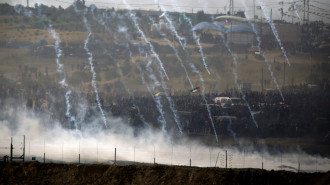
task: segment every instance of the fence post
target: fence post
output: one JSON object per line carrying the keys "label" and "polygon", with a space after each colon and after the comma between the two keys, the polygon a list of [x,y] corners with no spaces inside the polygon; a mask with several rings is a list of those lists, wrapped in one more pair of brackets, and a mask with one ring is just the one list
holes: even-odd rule
{"label": "fence post", "polygon": [[263,152],[262,154],[262,171],[263,169]]}
{"label": "fence post", "polygon": [[115,150],[115,160],[114,164],[116,164],[116,147]]}
{"label": "fence post", "polygon": [[191,166],[191,145],[190,147],[190,168]]}
{"label": "fence post", "polygon": [[173,155],[173,143],[172,141],[171,152],[171,165],[172,167]]}
{"label": "fence post", "polygon": [[245,149],[243,149],[243,168],[245,168]]}
{"label": "fence post", "polygon": [[210,168],[211,166],[211,148],[209,149],[210,157]]}
{"label": "fence post", "polygon": [[62,143],[62,163],[63,161],[63,147],[64,143]]}
{"label": "fence post", "polygon": [[226,151],[226,170],[227,168],[227,149]]}
{"label": "fence post", "polygon": [[281,154],[281,171],[283,169],[282,160],[282,151]]}
{"label": "fence post", "polygon": [[12,163],[13,155],[13,146],[12,142],[13,138],[11,136],[11,140],[10,151],[10,160]]}
{"label": "fence post", "polygon": [[216,159],[215,167],[216,167],[219,156],[220,152],[219,151]]}
{"label": "fence post", "polygon": [[155,145],[154,147],[154,166],[155,164]]}
{"label": "fence post", "polygon": [[44,141],[44,164],[45,162],[45,139]]}
{"label": "fence post", "polygon": [[24,134],[23,145],[23,164],[25,161],[25,136]]}
{"label": "fence post", "polygon": [[134,147],[134,165],[135,163],[135,145]]}
{"label": "fence post", "polygon": [[317,155],[315,158],[315,169],[316,167],[315,171],[317,172]]}
{"label": "fence post", "polygon": [[78,164],[80,164],[80,141],[79,143],[79,151],[78,160]]}

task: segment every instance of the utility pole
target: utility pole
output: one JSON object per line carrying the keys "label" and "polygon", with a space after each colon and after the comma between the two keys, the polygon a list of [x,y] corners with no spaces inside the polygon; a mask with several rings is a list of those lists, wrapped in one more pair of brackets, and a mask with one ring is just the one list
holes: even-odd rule
{"label": "utility pole", "polygon": [[284,4],[283,2],[282,4],[281,17],[281,23],[283,21],[284,7],[283,3]]}
{"label": "utility pole", "polygon": [[253,19],[255,19],[256,15],[255,14],[255,0],[253,2],[253,7],[254,15]]}
{"label": "utility pole", "polygon": [[292,8],[291,14],[292,20],[292,25],[293,23],[293,14],[295,7],[293,3],[295,2],[292,0],[292,6],[291,4]]}
{"label": "utility pole", "polygon": [[305,24],[306,18],[305,20],[305,15],[306,7],[305,9],[306,1],[307,0],[304,0],[304,9],[303,13],[304,11],[303,18],[303,24]]}
{"label": "utility pole", "polygon": [[229,9],[230,15],[234,15],[234,0],[230,0],[230,4]]}
{"label": "utility pole", "polygon": [[309,25],[309,2],[311,1],[307,0],[307,22]]}
{"label": "utility pole", "polygon": [[27,8],[29,8],[29,0],[27,0]]}
{"label": "utility pole", "polygon": [[232,14],[231,11],[232,0],[230,0],[229,10],[230,14]]}

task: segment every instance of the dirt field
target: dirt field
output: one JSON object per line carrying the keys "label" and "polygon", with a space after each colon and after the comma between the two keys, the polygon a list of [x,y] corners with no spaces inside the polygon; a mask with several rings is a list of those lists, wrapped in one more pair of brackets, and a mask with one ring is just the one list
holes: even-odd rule
{"label": "dirt field", "polygon": [[215,168],[208,168],[160,166],[144,166],[136,165],[122,166],[95,164],[89,165],[67,164],[52,164],[30,163],[9,163],[7,164],[1,164],[0,173],[0,184],[77,184],[255,184],[287,184],[325,185],[330,183],[330,172],[324,173],[297,173],[282,171],[267,171],[258,169],[230,170]]}
{"label": "dirt field", "polygon": [[[33,23],[37,21],[37,18],[31,18],[30,22],[24,22],[24,16],[0,16],[0,41],[3,45],[0,49],[0,74],[17,82],[21,82],[25,80],[36,81],[41,81],[45,78],[46,68],[50,78],[46,79],[56,83],[58,76],[56,70],[55,56],[50,56],[38,55],[32,51],[32,46],[42,40],[47,41],[49,45],[54,45],[54,40],[47,30],[33,27]],[[314,84],[324,79],[329,79],[328,71],[330,66],[328,62],[327,55],[321,55],[310,53],[287,53],[292,66],[284,66],[284,57],[279,49],[265,51],[265,55],[271,66],[271,70],[280,87],[296,84],[311,83],[311,76]],[[235,88],[233,73],[232,56],[222,53],[219,44],[201,43],[206,57],[206,62],[212,73],[209,75],[204,68],[197,45],[187,45],[191,55],[191,61],[200,71],[204,77],[206,92],[222,92],[229,88]],[[82,27],[82,30],[76,30],[56,29],[61,39],[61,47],[64,53],[60,60],[64,65],[64,71],[68,78],[68,85],[78,91],[88,91],[90,88],[89,80],[82,82],[81,76],[87,76],[89,72],[88,68],[78,71],[78,66],[88,66],[88,61],[86,56],[79,56],[68,51],[70,44],[77,44],[81,48],[86,37],[86,31]],[[265,61],[254,57],[249,51],[237,53],[238,65],[237,71],[239,83],[251,83],[252,90],[257,91],[261,91],[261,80],[263,79],[265,84],[263,89],[276,89],[276,86],[271,76]],[[191,88],[184,71],[181,67],[177,58],[172,50],[163,39],[159,38],[147,38],[155,45],[156,51],[160,56],[170,79],[167,84],[171,92],[184,91]],[[100,88],[100,92],[104,91],[109,92],[109,86],[116,86],[117,88],[110,88],[111,93],[123,92],[117,85],[120,80],[117,67],[111,65],[111,61],[106,57],[102,57],[95,54],[97,78],[96,80]],[[131,59],[119,59],[118,61],[122,70],[124,71],[125,80],[129,88],[139,92],[145,90],[140,79],[141,75],[134,64],[134,62],[141,63],[146,61],[139,55],[135,54]],[[101,32],[96,32],[95,37],[100,38],[110,46],[111,44],[109,34],[101,30]],[[192,82],[194,86],[200,86],[200,80],[198,75],[192,72],[190,68],[186,66]],[[62,22],[55,25],[65,29],[68,25]],[[11,45],[16,43],[22,47],[11,47]],[[120,49],[110,52],[115,55]],[[174,42],[177,48],[180,48],[179,43]],[[141,41],[138,39],[133,41],[137,43]],[[84,53],[83,49],[77,53]],[[97,52],[91,47],[92,52]],[[118,92],[116,92],[112,89],[118,89]],[[27,72],[23,75],[25,68]],[[30,47],[23,47],[26,45]]]}

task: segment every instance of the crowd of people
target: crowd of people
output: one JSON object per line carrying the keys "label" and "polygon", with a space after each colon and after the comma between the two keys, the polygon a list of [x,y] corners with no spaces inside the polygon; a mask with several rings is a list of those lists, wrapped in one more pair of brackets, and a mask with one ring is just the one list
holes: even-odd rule
{"label": "crowd of people", "polygon": [[[330,129],[328,122],[330,114],[329,94],[330,90],[328,81],[316,88],[311,88],[307,85],[291,86],[283,90],[284,101],[278,91],[264,92],[245,92],[245,100],[242,99],[240,104],[222,106],[214,102],[215,97],[239,97],[239,92],[232,90],[217,94],[215,93],[205,94],[205,101],[202,94],[194,94],[189,91],[185,93],[177,93],[169,95],[174,105],[169,104],[168,98],[164,95],[152,96],[148,93],[137,93],[133,96],[121,95],[114,96],[110,94],[100,93],[102,107],[108,118],[115,117],[121,117],[127,123],[137,129],[147,125],[157,128],[161,128],[165,122],[167,130],[178,130],[178,124],[184,133],[201,135],[212,134],[216,133],[223,136],[240,136],[253,137],[257,136],[262,137],[274,136],[283,137],[297,137],[301,136],[324,137]],[[73,123],[70,123],[66,115],[67,107],[64,95],[68,91],[67,87],[62,87],[58,85],[44,85],[36,84],[23,87],[18,84],[7,84],[3,83],[0,87],[0,119],[4,120],[9,117],[7,110],[12,109],[16,112],[20,110],[32,110],[37,113],[49,115],[50,120],[59,122],[65,127],[72,128]],[[92,122],[101,116],[93,93],[89,92],[71,92],[70,97],[71,108],[70,112],[76,119],[78,123],[87,123]],[[174,119],[177,115],[178,120]]]}

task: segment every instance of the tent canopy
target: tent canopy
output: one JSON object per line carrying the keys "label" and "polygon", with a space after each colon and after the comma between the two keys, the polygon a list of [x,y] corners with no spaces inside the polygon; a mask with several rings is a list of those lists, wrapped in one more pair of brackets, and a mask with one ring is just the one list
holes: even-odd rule
{"label": "tent canopy", "polygon": [[197,24],[193,27],[194,32],[195,31],[200,30],[213,30],[222,32],[226,31],[226,28],[224,26],[213,23],[205,22],[201,22]]}

